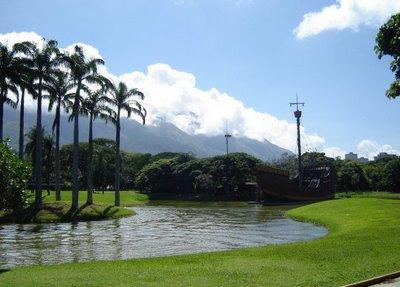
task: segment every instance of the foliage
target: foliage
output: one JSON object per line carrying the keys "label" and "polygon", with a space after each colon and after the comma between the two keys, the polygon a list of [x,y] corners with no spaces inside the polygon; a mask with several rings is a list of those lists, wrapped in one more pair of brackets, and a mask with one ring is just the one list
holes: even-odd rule
{"label": "foliage", "polygon": [[[115,141],[112,140],[99,138],[93,140],[93,186],[95,190],[105,190],[109,189],[113,186],[115,178]],[[124,189],[131,189],[135,187],[134,181],[136,176],[140,169],[150,161],[152,157],[150,154],[131,153],[131,152],[121,151],[121,164],[122,168],[121,175],[121,187]],[[63,145],[60,151],[61,173],[61,177],[64,188],[70,187],[71,181],[72,149],[72,144]],[[79,143],[79,162],[78,166],[79,174],[79,186],[85,189],[87,185],[88,143]]]}
{"label": "foliage", "polygon": [[386,184],[387,190],[394,192],[400,192],[400,158],[390,160],[385,166],[384,171],[384,176]]}
{"label": "foliage", "polygon": [[353,161],[345,160],[341,165],[337,173],[337,186],[338,190],[347,191],[364,190],[368,188],[368,181],[364,171],[361,166],[361,165]]}
{"label": "foliage", "polygon": [[183,197],[220,198],[238,198],[238,193],[241,186],[249,181],[256,181],[256,177],[254,169],[255,165],[262,162],[261,161],[249,155],[242,153],[233,153],[226,156],[218,156],[210,158],[199,159],[186,154],[178,154],[174,157],[163,158],[146,165],[139,173],[136,179],[136,184],[139,189],[152,194],[172,194]]}
{"label": "foliage", "polygon": [[376,37],[376,42],[375,51],[380,59],[384,55],[390,55],[393,59],[391,63],[390,68],[395,74],[395,81],[391,85],[387,91],[386,94],[388,98],[395,98],[400,96],[400,12],[399,14],[394,15],[380,28],[378,33]]}
{"label": "foliage", "polygon": [[0,143],[0,209],[6,209],[15,210],[23,208],[26,204],[26,197],[25,186],[30,175],[31,169],[28,163],[19,159],[17,155],[13,152],[6,142]]}
{"label": "foliage", "polygon": [[[376,190],[385,191],[383,190],[399,191],[399,178],[398,163],[400,159],[399,157],[390,157],[380,159],[363,164],[347,160],[335,159],[326,157],[324,153],[313,152],[303,154],[303,166],[322,165],[334,166],[336,173],[337,191],[355,191]],[[289,171],[291,176],[296,176],[298,168],[296,156],[286,154],[280,159],[272,163],[273,166]]]}
{"label": "foliage", "polygon": [[[303,167],[312,166],[323,165],[334,166],[335,160],[326,156],[325,157],[325,153],[319,152],[307,152],[302,155],[302,163]],[[288,171],[291,176],[295,176],[298,172],[298,159],[296,155],[290,154],[285,153],[280,159],[273,161],[272,165],[278,168]]]}
{"label": "foliage", "polygon": [[[43,137],[42,144],[42,150],[44,151],[43,155],[42,168],[45,172],[44,176],[48,185],[50,178],[52,175],[52,170],[54,155],[54,139],[52,135],[46,132],[44,128],[42,128],[42,132]],[[34,126],[28,131],[27,135],[28,141],[25,147],[25,153],[30,161],[32,166],[34,165],[36,156],[36,150],[37,136],[38,134],[36,126]],[[33,173],[32,176],[33,179]]]}

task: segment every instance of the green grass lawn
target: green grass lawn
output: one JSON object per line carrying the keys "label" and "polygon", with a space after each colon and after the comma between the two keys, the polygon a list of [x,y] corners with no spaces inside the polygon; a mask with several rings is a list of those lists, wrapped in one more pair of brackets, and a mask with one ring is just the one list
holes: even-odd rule
{"label": "green grass lawn", "polygon": [[[121,205],[126,207],[139,205],[144,204],[148,200],[148,196],[144,194],[139,193],[136,191],[120,191],[121,199]],[[103,193],[101,192],[97,192],[93,194],[93,201],[95,204],[110,205],[114,205],[114,191],[107,191]],[[44,198],[43,198],[44,202],[55,202],[55,194],[52,190],[48,196],[46,191],[43,192]],[[71,191],[62,191],[61,194],[62,201],[71,204]],[[84,203],[86,202],[87,195],[87,191],[79,191],[79,202]]]}
{"label": "green grass lawn", "polygon": [[[114,206],[114,192],[96,193],[93,196],[94,205],[85,205],[86,199],[86,192],[82,191],[79,194],[80,207],[77,211],[71,212],[70,210],[71,198],[71,191],[62,191],[62,201],[55,201],[55,193],[51,192],[47,196],[47,192],[43,192],[43,208],[36,212],[32,207],[30,207],[17,214],[0,214],[0,222],[8,223],[9,222],[36,222],[40,223],[57,222],[82,221],[96,220],[111,219],[129,216],[136,214],[132,210],[121,207]],[[134,191],[123,191],[121,194],[121,205],[126,207],[144,204],[148,199],[147,195],[141,194]],[[31,195],[29,201],[33,202],[33,195]]]}
{"label": "green grass lawn", "polygon": [[231,251],[135,260],[113,261],[104,261],[18,268],[0,274],[0,286],[176,286],[338,286],[400,269],[400,199],[385,199],[383,194],[372,194],[375,198],[348,198],[317,203],[290,210],[288,216],[325,225],[330,231],[327,236],[312,241],[235,250]]}

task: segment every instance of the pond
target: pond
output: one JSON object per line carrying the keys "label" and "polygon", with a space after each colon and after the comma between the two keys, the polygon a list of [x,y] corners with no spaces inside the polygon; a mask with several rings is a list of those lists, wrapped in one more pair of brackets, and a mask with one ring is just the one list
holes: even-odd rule
{"label": "pond", "polygon": [[312,224],[299,222],[283,217],[283,212],[291,207],[267,207],[253,204],[241,203],[204,203],[159,201],[151,202],[147,205],[133,208],[137,214],[135,216],[113,220],[73,223],[6,225],[0,226],[0,269],[37,264],[52,264],[70,262],[138,258],[215,251],[270,244],[278,244],[312,239],[323,236],[327,233],[326,229]]}

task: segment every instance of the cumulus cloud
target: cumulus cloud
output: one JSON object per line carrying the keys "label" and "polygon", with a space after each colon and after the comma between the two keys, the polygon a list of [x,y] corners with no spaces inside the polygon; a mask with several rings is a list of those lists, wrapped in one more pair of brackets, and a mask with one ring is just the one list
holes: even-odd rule
{"label": "cumulus cloud", "polygon": [[341,30],[348,29],[357,30],[360,25],[373,26],[379,25],[386,21],[390,16],[400,11],[400,0],[337,0],[335,4],[322,8],[322,10],[318,12],[311,12],[304,15],[302,21],[297,28],[293,31],[296,37],[300,39],[316,35],[324,31],[331,30]]}
{"label": "cumulus cloud", "polygon": [[[296,152],[296,125],[266,113],[259,112],[228,94],[213,88],[206,90],[201,89],[196,86],[196,77],[191,73],[177,70],[166,64],[159,63],[147,66],[147,71],[134,71],[120,75],[113,75],[103,66],[99,72],[115,81],[122,80],[130,87],[138,88],[145,93],[146,97],[143,103],[148,112],[147,124],[156,125],[161,121],[167,121],[172,123],[182,130],[190,134],[220,135],[224,133],[227,122],[230,132],[235,136],[244,136],[260,141],[268,140],[275,144]],[[0,41],[12,44],[19,41],[30,40],[42,45],[43,39],[34,32],[26,33],[18,33],[0,34]],[[310,150],[321,150],[325,144],[325,140],[317,134],[307,132],[305,128],[301,126],[301,135]],[[95,47],[82,43],[75,43],[65,48],[65,50],[71,52],[76,44],[81,45],[86,56],[90,58],[101,58],[101,54]],[[27,100],[27,108],[36,108],[33,100]]]}
{"label": "cumulus cloud", "polygon": [[[150,124],[155,124],[161,119],[172,123],[189,134],[201,134],[214,135],[223,134],[227,122],[231,133],[236,136],[243,136],[262,141],[266,139],[278,145],[295,151],[296,125],[277,118],[269,114],[259,112],[250,107],[246,107],[242,102],[229,95],[214,88],[207,90],[203,90],[196,87],[196,79],[193,74],[176,70],[168,65],[159,63],[159,64],[150,65],[145,73],[135,71],[131,73],[124,74],[118,77],[132,87],[136,87],[142,90],[146,96],[144,103],[148,110]],[[313,148],[321,148],[325,143],[324,139],[317,135],[307,133],[302,126],[301,133]]]}
{"label": "cumulus cloud", "polygon": [[326,156],[333,158],[337,158],[338,157],[342,159],[344,159],[346,152],[346,151],[338,147],[327,147],[329,148],[324,148],[323,151],[324,152]]}
{"label": "cumulus cloud", "polygon": [[39,50],[43,45],[44,41],[43,42],[43,37],[34,32],[12,32],[10,33],[0,34],[0,42],[9,47],[11,47],[15,44],[22,41],[29,41],[34,43],[38,46]]}
{"label": "cumulus cloud", "polygon": [[385,152],[389,154],[393,154],[400,155],[400,150],[398,150],[387,144],[380,144],[376,142],[371,140],[365,139],[360,142],[357,146],[357,151],[360,157],[361,156],[366,157],[370,159],[371,160],[373,160],[374,156],[375,156],[381,152]]}

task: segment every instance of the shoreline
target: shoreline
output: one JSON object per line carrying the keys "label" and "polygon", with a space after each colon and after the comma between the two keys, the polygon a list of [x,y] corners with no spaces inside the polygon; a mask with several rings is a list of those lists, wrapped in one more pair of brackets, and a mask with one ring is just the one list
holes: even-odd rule
{"label": "shoreline", "polygon": [[[112,284],[120,286],[152,286],[156,285],[173,286],[259,286],[339,286],[367,279],[400,269],[400,250],[396,247],[400,246],[400,219],[397,214],[400,207],[400,195],[395,195],[396,199],[377,198],[355,198],[326,201],[304,206],[288,211],[287,215],[297,220],[312,222],[328,227],[328,235],[311,241],[286,244],[276,246],[272,245],[226,251],[174,256],[127,260],[101,261],[15,268],[0,274],[0,286],[67,286],[72,283],[76,286],[86,286],[91,284],[97,286],[108,286]],[[372,194],[376,197],[380,194]]]}
{"label": "shoreline", "polygon": [[82,190],[79,194],[79,208],[76,210],[70,210],[71,191],[62,191],[62,201],[55,201],[55,196],[54,191],[50,191],[50,195],[43,195],[43,207],[39,210],[34,210],[32,203],[32,198],[29,199],[31,203],[28,207],[17,212],[10,213],[0,212],[0,225],[7,224],[31,224],[54,223],[81,222],[105,220],[115,219],[135,215],[134,211],[125,207],[130,207],[145,204],[148,200],[147,196],[136,191],[121,191],[121,207],[114,206],[114,192],[107,191],[103,194],[97,192],[93,194],[94,204],[90,205],[85,205],[86,196],[86,192]]}

